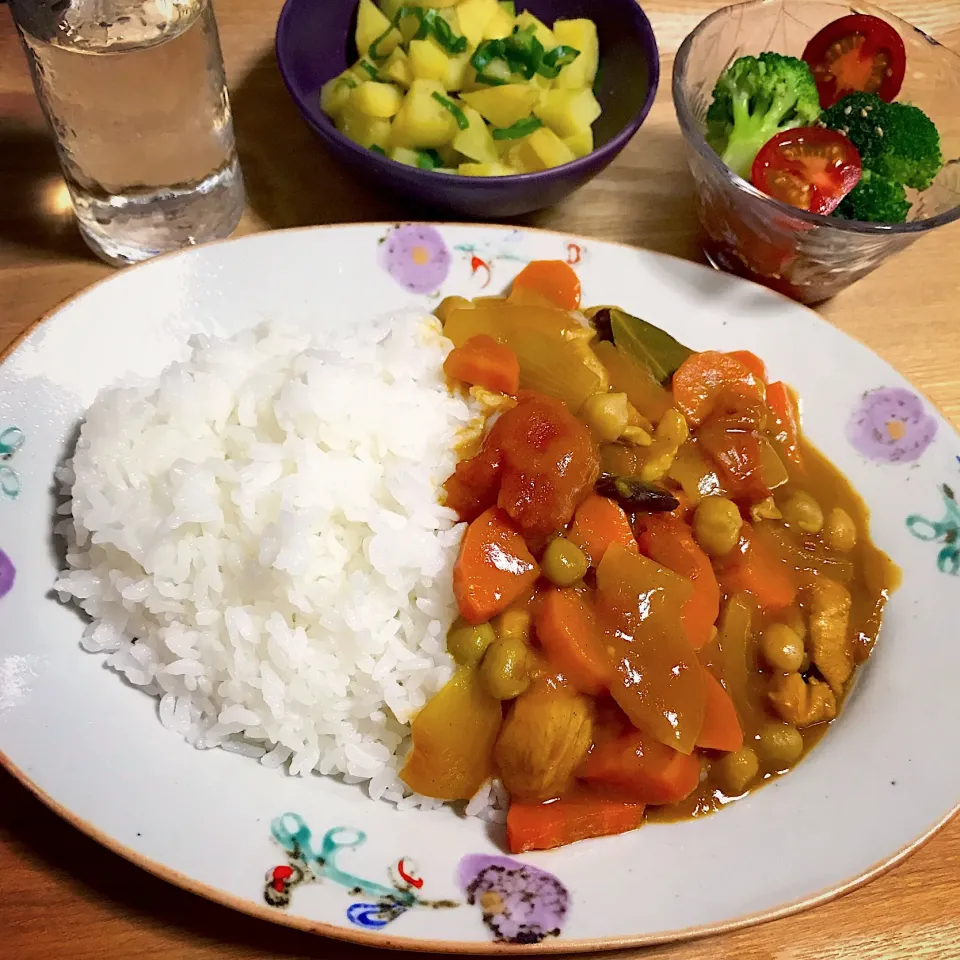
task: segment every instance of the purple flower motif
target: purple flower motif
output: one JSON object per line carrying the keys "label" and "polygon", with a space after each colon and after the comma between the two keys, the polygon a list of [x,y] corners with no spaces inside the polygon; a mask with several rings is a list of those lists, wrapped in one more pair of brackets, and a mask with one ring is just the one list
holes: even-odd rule
{"label": "purple flower motif", "polygon": [[459,869],[459,881],[469,904],[480,905],[484,921],[498,942],[525,944],[539,943],[546,938],[559,936],[569,909],[569,893],[565,886],[552,874],[508,857],[475,854],[462,858]]}
{"label": "purple flower motif", "polygon": [[12,562],[4,552],[0,549],[0,600],[12,590],[16,576],[16,571]]}
{"label": "purple flower motif", "polygon": [[860,453],[872,460],[892,463],[916,461],[934,440],[937,429],[937,421],[925,411],[923,403],[917,395],[908,390],[900,388],[879,388],[865,393],[848,424],[847,435],[850,442]]}
{"label": "purple flower motif", "polygon": [[404,225],[393,228],[381,243],[379,251],[380,264],[398,283],[411,292],[422,294],[435,293],[447,278],[452,265],[452,256],[438,229],[424,225]]}

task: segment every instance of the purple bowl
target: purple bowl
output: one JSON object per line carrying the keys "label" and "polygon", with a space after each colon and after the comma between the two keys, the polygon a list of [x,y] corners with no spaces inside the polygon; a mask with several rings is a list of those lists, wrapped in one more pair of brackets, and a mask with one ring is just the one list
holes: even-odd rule
{"label": "purple bowl", "polygon": [[659,54],[652,27],[640,6],[633,0],[521,0],[517,4],[550,25],[554,20],[587,17],[597,22],[600,46],[600,68],[594,90],[604,112],[594,127],[596,149],[589,155],[548,171],[495,178],[476,178],[421,170],[400,164],[362,147],[342,135],[320,108],[319,91],[323,83],[342,72],[357,58],[353,37],[358,0],[286,0],[278,24],[276,38],[277,59],[283,80],[305,120],[322,137],[332,152],[376,184],[426,205],[478,219],[511,217],[554,205],[598,174],[615,158],[642,125],[653,102],[659,81]]}

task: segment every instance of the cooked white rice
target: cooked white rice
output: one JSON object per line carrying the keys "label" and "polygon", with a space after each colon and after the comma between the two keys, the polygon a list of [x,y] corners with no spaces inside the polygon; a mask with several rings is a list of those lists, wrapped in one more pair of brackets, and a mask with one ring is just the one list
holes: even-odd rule
{"label": "cooked white rice", "polygon": [[[196,337],[189,360],[175,364],[156,379],[105,390],[88,412],[73,459],[59,474],[69,499],[59,531],[68,539],[67,565],[56,585],[63,599],[74,599],[92,618],[81,642],[131,682],[158,697],[161,722],[199,748],[219,747],[254,757],[266,766],[338,775],[402,806],[433,806],[436,802],[413,795],[395,776],[408,748],[409,720],[452,673],[444,638],[455,613],[450,576],[462,531],[452,511],[439,505],[438,489],[455,465],[455,439],[475,415],[469,403],[447,391],[441,365],[450,347],[433,317],[403,315],[311,335],[267,325],[226,340]],[[470,811],[500,820],[496,788],[486,786]]]}

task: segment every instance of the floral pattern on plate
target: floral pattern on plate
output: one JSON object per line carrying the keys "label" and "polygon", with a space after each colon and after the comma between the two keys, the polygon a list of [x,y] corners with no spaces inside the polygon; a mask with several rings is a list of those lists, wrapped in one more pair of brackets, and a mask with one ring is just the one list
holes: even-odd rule
{"label": "floral pattern on plate", "polygon": [[22,430],[14,425],[0,431],[0,499],[6,498],[12,500],[16,499],[21,491],[21,478],[11,464],[14,456],[23,445],[25,441],[25,436]]}
{"label": "floral pattern on plate", "polygon": [[16,577],[16,570],[12,561],[4,551],[0,549],[0,600],[12,590]]}
{"label": "floral pattern on plate", "polygon": [[[272,821],[271,834],[287,855],[287,862],[267,871],[263,896],[268,905],[282,909],[289,906],[294,888],[327,879],[346,889],[352,897],[365,897],[350,904],[345,912],[349,923],[370,930],[380,930],[412,908],[448,909],[463,906],[458,900],[428,900],[419,894],[426,881],[418,875],[417,864],[406,856],[388,869],[389,886],[346,872],[337,860],[342,852],[360,847],[368,839],[363,831],[350,827],[334,827],[326,832],[318,849],[314,849],[312,832],[300,815],[288,812]],[[474,854],[461,859],[457,876],[467,904],[480,906],[484,923],[499,943],[531,944],[560,935],[569,907],[569,890],[552,874],[508,857]]]}
{"label": "floral pattern on plate", "polygon": [[452,264],[452,255],[440,232],[432,226],[421,224],[407,224],[394,227],[382,238],[379,249],[379,263],[402,286],[409,291],[418,294],[432,294],[437,292],[449,275]]}
{"label": "floral pattern on plate", "polygon": [[462,858],[459,869],[460,884],[469,904],[481,906],[484,922],[499,943],[536,944],[549,937],[559,937],[569,910],[570,896],[566,887],[551,873],[508,857],[474,854]]}
{"label": "floral pattern on plate", "polygon": [[938,521],[930,520],[918,514],[910,515],[905,523],[914,537],[927,542],[939,542],[943,544],[936,560],[939,572],[955,576],[960,575],[960,507],[953,489],[945,482],[940,488],[945,510],[943,518]]}
{"label": "floral pattern on plate", "polygon": [[937,421],[927,413],[920,397],[908,389],[880,387],[864,394],[848,424],[847,436],[850,442],[860,453],[871,460],[890,463],[912,462],[918,459],[936,438]]}

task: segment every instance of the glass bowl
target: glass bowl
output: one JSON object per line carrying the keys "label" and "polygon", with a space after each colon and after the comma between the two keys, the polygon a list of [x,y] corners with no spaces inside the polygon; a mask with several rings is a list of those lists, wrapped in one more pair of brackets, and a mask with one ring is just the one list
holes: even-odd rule
{"label": "glass bowl", "polygon": [[[816,303],[835,295],[926,233],[960,218],[960,85],[960,57],[913,26],[870,4],[853,5],[812,0],[754,0],[721,9],[701,22],[683,42],[676,57],[672,81],[674,105],[687,147],[689,165],[694,178],[697,211],[705,233],[704,250],[709,261],[716,267],[762,283],[805,303]],[[809,39],[829,22],[852,13],[868,13],[886,20],[901,34],[907,51],[907,72],[898,100],[914,103],[929,115],[940,131],[945,165],[931,187],[922,193],[907,190],[912,206],[907,223],[879,224],[847,221],[808,213],[769,198],[726,167],[704,138],[704,121],[717,78],[734,59],[768,50],[799,57]]]}

